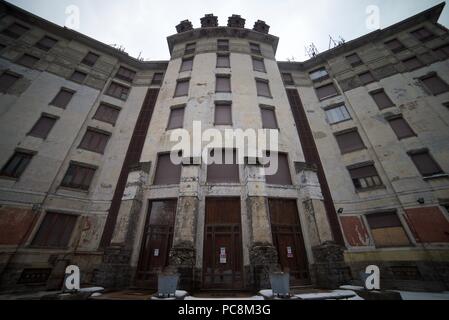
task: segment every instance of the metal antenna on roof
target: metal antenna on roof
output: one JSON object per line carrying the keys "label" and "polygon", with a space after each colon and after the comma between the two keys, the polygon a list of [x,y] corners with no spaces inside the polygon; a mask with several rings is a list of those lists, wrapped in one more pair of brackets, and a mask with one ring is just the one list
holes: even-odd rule
{"label": "metal antenna on roof", "polygon": [[342,45],[346,42],[345,41],[340,35],[338,40],[335,40],[330,34],[329,37],[329,49],[331,49]]}
{"label": "metal antenna on roof", "polygon": [[319,52],[317,48],[314,43],[309,44],[311,45],[305,47],[305,54],[309,56],[309,58],[312,58],[316,56]]}

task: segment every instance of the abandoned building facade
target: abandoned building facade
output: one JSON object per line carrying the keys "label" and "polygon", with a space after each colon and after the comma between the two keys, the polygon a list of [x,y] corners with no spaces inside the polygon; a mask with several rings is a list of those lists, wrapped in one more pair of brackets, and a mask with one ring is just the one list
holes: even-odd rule
{"label": "abandoned building facade", "polygon": [[[316,55],[304,62],[278,62],[275,58],[279,38],[269,34],[269,25],[257,20],[252,30],[245,27],[246,20],[237,15],[230,16],[227,26],[219,26],[217,16],[206,15],[197,29],[186,19],[176,26],[177,33],[168,37],[170,61],[143,61],[79,33],[51,23],[2,1],[0,12],[0,291],[60,289],[67,265],[79,265],[83,285],[93,284],[113,288],[155,288],[160,272],[178,272],[181,287],[188,290],[254,290],[269,287],[269,274],[278,271],[290,272],[291,286],[335,287],[358,279],[369,264],[380,266],[382,287],[427,290],[449,290],[449,31],[438,22],[444,3],[389,27],[368,34]],[[207,164],[193,157],[183,157],[183,164],[175,165],[169,157],[175,143],[170,138],[172,131],[182,127],[192,134],[194,121],[201,121],[202,128],[275,130],[279,132],[278,172],[264,177],[261,163],[247,158],[244,164]]]}

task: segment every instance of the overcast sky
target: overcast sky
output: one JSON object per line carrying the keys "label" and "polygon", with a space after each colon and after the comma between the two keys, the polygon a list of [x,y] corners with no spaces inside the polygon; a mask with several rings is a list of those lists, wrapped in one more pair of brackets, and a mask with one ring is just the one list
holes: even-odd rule
{"label": "overcast sky", "polygon": [[[257,19],[263,20],[271,26],[270,33],[281,38],[276,59],[283,60],[294,57],[295,61],[306,60],[305,47],[313,42],[320,52],[329,49],[329,34],[335,38],[342,37],[348,41],[372,31],[372,26],[365,21],[372,22],[373,12],[367,13],[367,7],[374,5],[379,8],[379,20],[381,29],[442,2],[442,0],[238,0],[77,0],[8,0],[14,4],[59,25],[66,25],[66,8],[71,5],[77,5],[80,13],[80,23],[78,31],[105,43],[122,45],[130,55],[137,57],[140,53],[143,58],[150,60],[169,60],[169,55],[166,37],[176,32],[175,27],[181,20],[189,19],[195,27],[200,27],[200,18],[209,13],[213,13],[219,17],[219,25],[226,25],[228,17],[233,14],[239,14],[246,19],[246,27],[251,29]],[[449,26],[449,8],[446,6],[439,22],[447,27]]]}

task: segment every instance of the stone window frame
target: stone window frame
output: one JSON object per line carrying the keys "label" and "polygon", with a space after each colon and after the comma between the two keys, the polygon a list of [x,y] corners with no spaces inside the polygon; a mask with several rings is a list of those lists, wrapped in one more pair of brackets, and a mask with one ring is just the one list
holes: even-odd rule
{"label": "stone window frame", "polygon": [[[368,148],[365,142],[360,134],[359,129],[358,127],[354,127],[336,132],[333,133],[333,134],[337,142],[337,144],[339,147],[341,154],[344,155],[363,150],[367,150]],[[354,133],[355,131],[358,135],[361,141],[363,146],[360,146],[360,148],[347,150],[342,150],[338,141],[337,137],[347,134],[352,133]]]}
{"label": "stone window frame", "polygon": [[[257,96],[266,98],[273,99],[272,91],[270,85],[270,81],[267,79],[260,78],[256,77],[255,80]],[[257,88],[257,84],[258,82],[262,82],[267,84],[268,88],[268,95],[261,95],[259,92]]]}
{"label": "stone window frame", "polygon": [[[380,88],[372,91],[369,91],[369,94],[378,108],[380,111],[395,107],[397,106],[387,93],[384,88]],[[378,94],[380,93],[384,93],[389,100],[393,104],[387,107],[380,106],[374,97],[374,95]]]}
{"label": "stone window frame", "polygon": [[[347,166],[346,169],[347,171],[355,191],[355,193],[360,193],[378,190],[385,189],[386,189],[386,187],[380,174],[378,170],[377,169],[376,164],[374,161],[370,160],[371,161],[367,161]],[[362,168],[372,166],[376,170],[377,176],[380,180],[380,184],[371,187],[361,188],[357,188],[353,181],[354,179],[351,174],[351,170],[356,169]],[[357,178],[355,179],[359,179],[361,178]]]}
{"label": "stone window frame", "polygon": [[[416,78],[419,80],[423,87],[426,93],[427,92],[429,95],[434,96],[438,96],[446,93],[449,92],[449,85],[444,79],[440,77],[438,73],[434,71],[432,71],[423,76]],[[445,83],[448,90],[445,91],[440,93],[434,94],[431,89],[429,89],[423,80],[425,80],[432,77],[436,77],[440,79],[443,83]]]}
{"label": "stone window frame", "polygon": [[[179,105],[174,105],[170,107],[170,111],[169,116],[167,122],[166,129],[165,131],[180,129],[184,128],[185,120],[185,112],[187,108],[187,104],[177,104]],[[173,110],[179,110],[182,109],[184,113],[183,115],[183,119],[182,124],[180,127],[170,127],[170,123],[172,119],[172,114]]]}
{"label": "stone window frame", "polygon": [[[102,101],[101,101],[98,106],[96,111],[92,119],[102,122],[107,123],[113,126],[113,128],[116,124],[121,111],[122,111],[122,108],[118,106]],[[102,107],[106,107],[107,108],[114,109],[118,112],[115,121],[108,121],[104,119],[97,118],[97,114],[99,113],[99,109]]]}
{"label": "stone window frame", "polygon": [[[340,102],[342,103],[333,104],[323,108],[324,111],[326,116],[326,120],[328,123],[328,124],[332,126],[335,125],[345,122],[353,120],[353,118],[351,114],[348,109],[347,104],[346,102]],[[342,108],[340,107],[344,107],[346,110],[349,116],[349,118],[332,123],[330,122],[328,117],[327,114],[328,111],[338,108]]]}
{"label": "stone window frame", "polygon": [[[225,53],[221,52],[216,54],[216,68],[219,69],[227,69],[231,68],[231,55],[229,53]],[[227,59],[228,65],[226,66],[220,66],[218,62],[219,61],[219,57],[226,57]]]}
{"label": "stone window frame", "polygon": [[[107,87],[107,88],[104,94],[106,95],[122,101],[126,101],[128,99],[132,89],[132,87],[128,86],[117,81],[112,80]],[[127,90],[126,94],[123,93],[123,89],[122,91],[120,95],[121,96],[115,95],[113,95],[110,91],[112,86],[122,87],[120,88]]]}
{"label": "stone window frame", "polygon": [[[61,87],[58,91],[56,95],[54,97],[50,102],[49,105],[53,106],[57,108],[63,109],[67,109],[67,108],[72,101],[76,93],[76,91],[72,89],[65,87]],[[71,94],[72,95],[70,99],[66,105],[64,106],[59,106],[55,104],[60,93],[63,92],[63,91]]]}
{"label": "stone window frame", "polygon": [[[293,74],[290,72],[282,72],[281,75],[282,80],[285,86],[294,86],[296,85],[294,79]],[[287,74],[291,79],[286,80],[285,77]]]}
{"label": "stone window frame", "polygon": [[[232,93],[232,78],[231,74],[229,74],[219,73],[215,75],[216,80],[215,83],[215,93],[221,94],[222,93]],[[218,84],[218,78],[225,78],[229,79],[229,91],[219,91]]]}
{"label": "stone window frame", "polygon": [[[407,155],[410,157],[410,161],[412,162],[420,176],[425,180],[430,180],[436,178],[449,176],[443,169],[439,163],[435,158],[428,148],[423,148],[419,149],[416,149],[407,151]],[[421,154],[427,154],[428,156],[438,169],[439,167],[439,172],[431,175],[424,175],[419,169],[413,158],[414,155],[419,155]]]}
{"label": "stone window frame", "polygon": [[[234,110],[232,101],[230,101],[218,100],[214,102],[214,126],[232,126],[234,125],[233,108]],[[220,124],[216,122],[216,107],[219,106],[227,106],[230,108],[231,122],[232,123],[226,124]]]}
{"label": "stone window frame", "polygon": [[[347,62],[353,68],[363,65],[364,65],[364,62],[360,56],[357,52],[353,52],[353,53],[346,55],[345,58]],[[356,57],[358,60],[354,62],[351,62],[351,57]]]}
{"label": "stone window frame", "polygon": [[[191,78],[189,77],[185,77],[176,80],[176,84],[173,97],[174,98],[188,97],[189,95],[190,88],[190,84]],[[178,84],[182,82],[187,82],[188,84],[188,89],[186,94],[181,94],[183,95],[177,94],[177,92]]]}
{"label": "stone window frame", "polygon": [[[43,112],[39,118],[28,132],[26,136],[30,136],[44,140],[46,140],[48,136],[53,129],[56,123],[60,118],[59,116],[44,112]],[[33,132],[39,122],[42,118],[47,118],[55,120],[55,121],[50,129],[46,134],[45,136],[38,136],[34,134],[33,133]]]}
{"label": "stone window frame", "polygon": [[[16,148],[13,153],[2,166],[0,169],[0,179],[5,179],[15,181],[19,181],[29,166],[34,157],[38,154],[38,152],[32,150],[20,148]],[[28,159],[24,169],[18,174],[18,176],[14,175],[10,175],[5,173],[5,170],[17,154],[27,155]]]}
{"label": "stone window frame", "polygon": [[[195,56],[186,56],[182,58],[180,67],[179,72],[179,73],[186,72],[191,72],[193,69],[194,64]],[[184,65],[185,62],[189,60],[191,60],[191,64],[190,69],[183,69]]]}
{"label": "stone window frame", "polygon": [[[263,73],[267,73],[266,65],[265,63],[265,59],[263,57],[255,56],[251,56],[252,61],[253,71]],[[261,70],[257,70],[255,65],[254,63],[255,61],[259,62],[263,68]]]}
{"label": "stone window frame", "polygon": [[[112,136],[112,133],[104,130],[99,129],[94,127],[88,126],[84,133],[84,135],[82,136],[77,149],[83,150],[103,155],[105,154],[105,151],[109,143]],[[93,148],[87,147],[89,146],[83,145],[86,143],[85,140],[88,133],[88,132],[92,132],[100,134],[107,137],[105,142],[104,149],[100,150]]]}
{"label": "stone window frame", "polygon": [[[268,130],[275,130],[280,131],[280,128],[275,106],[268,105],[264,104],[259,104],[259,107],[261,115],[262,128]],[[274,118],[276,124],[276,128],[265,128],[265,126],[263,124],[263,118],[262,114],[263,110],[268,110],[273,112]]]}
{"label": "stone window frame", "polygon": [[[52,36],[48,35],[44,35],[34,44],[34,48],[35,47],[46,52],[48,52],[54,48],[58,43],[60,40]],[[41,43],[45,41],[45,40],[49,40],[53,42],[54,42],[50,47],[46,46]]]}
{"label": "stone window frame", "polygon": [[[2,28],[1,34],[2,34],[10,38],[17,40],[19,39],[32,29],[30,27],[22,22],[14,21],[13,22],[3,29]],[[8,32],[11,27],[15,25],[17,25],[26,30],[23,33],[16,37],[13,36]]]}
{"label": "stone window frame", "polygon": [[[399,139],[397,140],[402,140],[407,139],[413,137],[417,137],[418,135],[415,131],[411,126],[408,121],[404,118],[403,114],[397,114],[393,115],[389,115],[385,116],[385,120],[387,120],[392,130],[395,134],[395,136]],[[408,136],[404,137],[399,137],[396,133],[391,124],[391,121],[397,120],[398,119],[403,119],[406,123],[408,127],[409,127],[412,134]]]}
{"label": "stone window frame", "polygon": [[[99,167],[95,165],[89,164],[82,162],[72,160],[69,163],[60,182],[59,187],[60,189],[64,189],[88,194],[90,191],[97,174],[98,176]],[[76,187],[73,185],[69,185],[64,183],[64,181],[69,171],[69,169],[73,166],[80,167],[82,168],[94,170],[90,181],[89,184],[88,188],[80,187]]]}
{"label": "stone window frame", "polygon": [[[315,93],[319,101],[322,102],[329,99],[342,95],[338,87],[336,86],[334,81],[331,81],[331,82],[321,85],[317,87],[314,86]],[[330,96],[319,97],[317,89],[332,85],[336,91],[335,94],[329,95]]]}
{"label": "stone window frame", "polygon": [[[101,56],[101,55],[97,53],[92,51],[88,51],[88,52],[84,57],[80,63],[90,67],[94,67],[95,65],[98,61]],[[93,56],[96,57],[95,62],[92,62],[89,58],[89,56]]]}
{"label": "stone window frame", "polygon": [[[158,170],[159,165],[160,161],[160,157],[168,155],[172,154],[171,153],[170,151],[160,151],[162,152],[157,152],[156,156],[156,160],[154,162],[154,168],[152,177],[151,182],[152,182],[152,186],[161,187],[176,186],[180,184],[181,183],[182,175],[182,165],[184,164],[180,164],[181,170],[179,178],[179,182],[170,184],[160,183],[156,181]],[[181,149],[177,151],[182,154],[182,150]],[[184,157],[183,160],[184,162]]]}

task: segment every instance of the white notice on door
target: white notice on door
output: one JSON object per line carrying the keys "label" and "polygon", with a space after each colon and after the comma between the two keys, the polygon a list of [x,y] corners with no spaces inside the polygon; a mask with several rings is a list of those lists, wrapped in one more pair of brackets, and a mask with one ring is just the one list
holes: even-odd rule
{"label": "white notice on door", "polygon": [[226,248],[222,247],[220,250],[220,264],[225,264],[227,263]]}
{"label": "white notice on door", "polygon": [[159,249],[154,249],[154,256],[157,257],[159,256]]}
{"label": "white notice on door", "polygon": [[292,247],[287,247],[287,257],[289,258],[293,258],[293,256]]}

